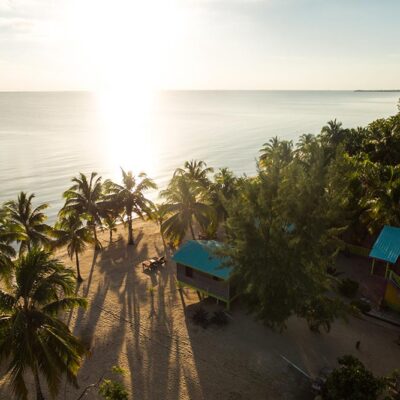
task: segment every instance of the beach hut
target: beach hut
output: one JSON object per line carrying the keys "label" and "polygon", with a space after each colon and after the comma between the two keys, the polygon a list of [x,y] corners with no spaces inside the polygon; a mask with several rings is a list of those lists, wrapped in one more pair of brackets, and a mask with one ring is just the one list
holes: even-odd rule
{"label": "beach hut", "polygon": [[177,270],[177,278],[178,282],[181,287],[185,286],[194,289],[204,296],[210,296],[226,303],[228,310],[235,294],[230,280],[233,268],[228,265],[227,259],[216,254],[221,247],[221,243],[211,240],[189,240],[173,255],[172,260],[175,261]]}
{"label": "beach hut", "polygon": [[384,297],[385,303],[392,308],[400,311],[400,277],[398,267],[396,267],[400,254],[400,228],[388,226],[385,225],[373,246],[369,255],[373,260],[371,270],[372,275],[374,272],[375,262],[377,259],[386,263],[385,278],[387,280]]}

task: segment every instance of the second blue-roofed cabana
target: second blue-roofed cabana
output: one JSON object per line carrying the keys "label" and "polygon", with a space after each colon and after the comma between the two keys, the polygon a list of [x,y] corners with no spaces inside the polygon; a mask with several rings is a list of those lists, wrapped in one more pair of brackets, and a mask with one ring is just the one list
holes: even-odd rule
{"label": "second blue-roofed cabana", "polygon": [[177,280],[181,286],[187,286],[196,290],[204,295],[213,297],[226,303],[229,310],[229,307],[234,295],[230,280],[233,268],[229,266],[229,260],[217,254],[219,249],[221,249],[222,244],[216,241],[208,240],[189,240],[173,255],[172,260],[176,261],[177,271]]}
{"label": "second blue-roofed cabana", "polygon": [[398,259],[400,255],[400,228],[385,225],[375,242],[369,255],[373,260],[371,271],[372,275],[374,271],[375,260],[377,259],[386,262],[386,268],[385,277],[387,277],[388,270],[389,268],[389,264],[396,264]]}

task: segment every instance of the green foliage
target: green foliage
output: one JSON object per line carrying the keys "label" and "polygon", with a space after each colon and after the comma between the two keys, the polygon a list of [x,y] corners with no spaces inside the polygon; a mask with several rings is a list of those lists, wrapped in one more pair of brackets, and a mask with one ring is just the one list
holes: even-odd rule
{"label": "green foliage", "polygon": [[34,194],[29,195],[24,192],[20,192],[17,199],[6,202],[4,206],[4,210],[8,228],[8,235],[12,235],[14,240],[20,244],[20,254],[30,249],[35,246],[44,245],[48,245],[52,242],[50,236],[52,232],[51,227],[45,223],[47,218],[43,211],[49,206],[46,204],[42,204],[36,207],[33,206],[32,202],[35,196]]}
{"label": "green foliage", "polygon": [[205,199],[205,194],[204,187],[197,182],[191,180],[185,175],[177,174],[171,181],[167,189],[160,193],[165,200],[164,210],[167,216],[161,227],[163,233],[171,240],[178,243],[182,241],[189,229],[193,239],[195,239],[193,223],[195,221],[202,227],[206,228],[213,219],[215,215],[212,209],[207,203]]}
{"label": "green foliage", "polygon": [[340,366],[329,375],[323,389],[322,395],[324,400],[377,400],[379,396],[387,386],[387,382],[385,378],[376,377],[356,358],[350,355],[346,355],[338,360]]}
{"label": "green foliage", "polygon": [[71,332],[68,327],[58,316],[61,311],[70,310],[76,307],[86,307],[86,300],[75,296],[75,278],[74,273],[47,252],[34,248],[13,262],[12,277],[13,284],[8,291],[0,290],[0,359],[5,363],[10,374],[10,382],[16,399],[27,399],[28,391],[25,381],[25,372],[30,369],[34,375],[37,394],[41,393],[39,375],[43,376],[53,398],[59,391],[63,373],[69,382],[77,387],[77,373],[86,350],[82,344]]}
{"label": "green foliage", "polygon": [[338,284],[338,289],[341,294],[349,298],[353,298],[357,293],[359,288],[359,283],[355,281],[348,278],[344,278],[346,279],[341,279],[339,283]]}
{"label": "green foliage", "polygon": [[[264,323],[275,328],[283,329],[288,318],[293,314],[306,318],[311,328],[317,330],[321,327],[328,330],[333,319],[343,315],[341,301],[327,298],[326,293],[333,288],[333,279],[327,272],[327,266],[332,264],[342,242],[338,238],[342,231],[345,218],[340,196],[333,190],[326,189],[330,182],[331,172],[327,164],[327,155],[322,145],[313,145],[311,156],[303,159],[294,158],[289,164],[271,169],[266,172],[261,170],[256,179],[249,179],[241,183],[239,194],[230,204],[226,225],[228,242],[223,254],[229,256],[235,268],[233,276],[249,307]],[[295,228],[290,234],[285,228],[292,224]]]}
{"label": "green foliage", "polygon": [[122,210],[122,214],[126,217],[128,225],[128,244],[131,245],[134,243],[132,222],[133,214],[143,217],[145,215],[150,216],[153,205],[151,201],[145,197],[145,192],[151,189],[156,189],[157,187],[153,180],[149,178],[144,172],[135,177],[131,171],[126,172],[121,167],[122,177],[122,184],[120,185],[110,181],[106,181],[106,186],[108,193],[107,199],[105,206],[110,208],[115,211]]}
{"label": "green foliage", "polygon": [[67,246],[67,252],[72,261],[74,256],[76,260],[77,276],[78,281],[83,281],[80,273],[79,256],[86,248],[88,243],[93,243],[94,239],[88,226],[83,224],[83,222],[79,214],[72,212],[61,217],[55,226],[53,234],[56,239],[54,246],[56,247]]}
{"label": "green foliage", "polygon": [[64,192],[65,203],[59,214],[61,218],[67,216],[70,214],[75,214],[79,215],[85,219],[92,230],[95,246],[98,250],[101,246],[97,238],[96,226],[101,224],[101,208],[104,203],[104,192],[101,178],[96,172],[92,172],[89,178],[82,173],[72,179],[73,185],[68,190]]}
{"label": "green foliage", "polygon": [[[119,381],[111,379],[104,379],[100,385],[99,390],[99,394],[106,400],[126,400],[129,398],[129,394],[123,383]],[[125,374],[125,370],[118,366],[113,366],[111,370],[116,375],[122,376]]]}

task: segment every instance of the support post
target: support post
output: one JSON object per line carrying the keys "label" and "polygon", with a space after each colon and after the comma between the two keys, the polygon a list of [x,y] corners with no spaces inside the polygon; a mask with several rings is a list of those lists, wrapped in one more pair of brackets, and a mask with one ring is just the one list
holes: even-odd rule
{"label": "support post", "polygon": [[373,258],[371,270],[371,275],[375,274],[374,273],[375,259],[376,258]]}
{"label": "support post", "polygon": [[387,275],[389,270],[389,264],[387,261],[386,266],[385,275],[385,279],[387,279]]}

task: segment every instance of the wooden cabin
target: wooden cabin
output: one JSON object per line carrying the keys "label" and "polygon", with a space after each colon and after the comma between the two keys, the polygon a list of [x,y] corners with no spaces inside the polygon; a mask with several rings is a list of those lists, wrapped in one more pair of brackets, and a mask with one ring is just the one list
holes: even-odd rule
{"label": "wooden cabin", "polygon": [[180,285],[194,289],[203,295],[213,297],[226,303],[228,309],[230,308],[230,304],[235,296],[234,290],[230,280],[233,268],[227,265],[227,259],[216,254],[222,243],[211,240],[189,240],[173,255],[172,259],[176,262],[177,272],[177,279]]}

